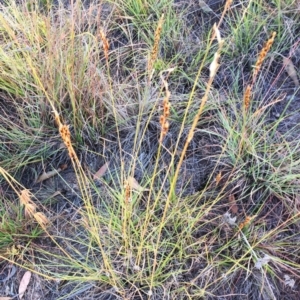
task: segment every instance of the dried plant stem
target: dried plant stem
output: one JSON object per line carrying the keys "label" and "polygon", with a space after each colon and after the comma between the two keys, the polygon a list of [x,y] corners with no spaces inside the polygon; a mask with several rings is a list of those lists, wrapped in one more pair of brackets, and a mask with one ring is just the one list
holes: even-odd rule
{"label": "dried plant stem", "polygon": [[81,193],[82,191],[83,198],[85,202],[87,210],[88,210],[91,214],[93,210],[93,206],[90,202],[91,197],[90,196],[89,183],[84,171],[81,166],[80,162],[71,142],[71,134],[69,130],[69,126],[61,123],[60,118],[58,113],[55,109],[54,111],[55,121],[58,126],[60,135],[68,151],[69,156],[71,159],[74,169],[76,173],[77,180]]}
{"label": "dried plant stem", "polygon": [[[35,219],[47,234],[50,238],[56,245],[70,260],[72,259],[68,253],[63,249],[55,239],[47,230],[46,225],[47,225],[49,221],[46,216],[42,213],[40,212],[36,212],[37,205],[33,202],[32,197],[32,195],[29,190],[25,189],[5,170],[1,167],[0,168],[0,173],[6,180],[11,187],[16,193],[18,196],[20,200],[20,204],[25,206],[25,213],[27,217],[34,217]],[[17,187],[14,185],[19,185],[19,188],[15,188]],[[0,258],[4,258],[2,257],[0,256]],[[20,192],[18,191],[21,190]]]}
{"label": "dried plant stem", "polygon": [[[34,217],[40,226],[45,230],[46,226],[49,222],[49,221],[46,216],[42,213],[36,211],[37,207],[36,203],[32,200],[33,195],[31,194],[29,190],[22,187],[7,171],[0,167],[0,173],[5,179],[18,196],[20,201],[20,205],[25,208],[25,217],[30,218]],[[15,185],[19,185],[18,189]]]}
{"label": "dried plant stem", "polygon": [[194,135],[194,131],[200,119],[201,115],[203,111],[208,98],[209,93],[214,79],[214,77],[210,77],[206,88],[205,93],[201,100],[201,104],[199,109],[195,117],[194,117],[192,125],[190,130],[189,131],[187,139],[181,154],[177,169],[176,170],[175,175],[176,181],[174,180],[176,183],[180,168],[184,159],[185,154],[189,145],[192,140]]}
{"label": "dried plant stem", "polygon": [[[177,167],[172,185],[175,185],[170,189],[174,188],[179,174],[180,168],[184,159],[184,157],[190,142],[192,141],[194,135],[194,131],[199,121],[203,111],[208,98],[209,93],[215,76],[218,68],[219,66],[218,61],[220,57],[220,53],[223,46],[224,41],[220,39],[218,42],[219,42],[219,46],[217,52],[215,53],[213,61],[210,66],[210,75],[208,83],[205,92],[204,96],[202,97],[200,106],[198,111],[195,117],[194,117],[192,125],[189,131],[188,136],[179,160],[178,167]],[[216,26],[215,27],[215,34],[217,37],[219,32]]]}
{"label": "dried plant stem", "polygon": [[[175,172],[174,176],[171,181],[170,190],[167,197],[160,226],[157,240],[157,245],[155,249],[158,249],[158,244],[160,240],[162,231],[166,217],[166,216],[171,200],[175,194],[175,189],[180,170],[188,147],[194,135],[194,131],[199,121],[204,109],[206,102],[207,102],[209,93],[216,73],[219,66],[218,61],[220,57],[220,53],[224,43],[220,36],[220,33],[217,26],[215,24],[214,28],[214,32],[210,41],[209,48],[216,37],[218,41],[218,49],[214,56],[213,61],[210,66],[210,75],[209,80],[207,84],[204,96],[202,97],[200,106],[196,115],[194,118],[193,122],[183,149],[177,166]],[[193,97],[200,74],[203,67],[203,62],[198,71],[193,88],[191,93],[190,100]],[[153,264],[153,269],[151,279],[151,287],[154,279],[154,271],[156,267],[156,262],[157,256],[155,251],[155,254]],[[227,11],[229,4],[226,9]],[[232,1],[226,1],[231,2]]]}
{"label": "dried plant stem", "polygon": [[130,218],[131,218],[131,209],[130,211],[131,205],[130,206],[132,194],[132,189],[128,181],[129,180],[125,180],[124,185],[124,200],[122,204],[122,241],[123,239],[125,249],[128,249],[129,245],[129,240],[127,232],[127,230]]}
{"label": "dried plant stem", "polygon": [[[90,194],[89,184],[88,179],[84,171],[81,166],[80,162],[74,149],[71,142],[71,135],[68,126],[61,123],[60,118],[58,113],[54,108],[55,121],[59,128],[59,131],[64,143],[68,150],[69,155],[73,164],[74,169],[76,173],[77,181],[85,203],[86,215],[87,213],[89,224],[87,225],[91,228],[99,228],[98,220],[93,216],[96,216],[95,209],[91,201],[92,198]],[[110,265],[109,260],[106,255],[100,238],[99,234],[93,235],[97,241],[98,245],[101,250],[106,268],[110,273],[115,284],[117,280],[113,272],[109,271],[112,269]],[[66,254],[68,257],[70,255]]]}
{"label": "dried plant stem", "polygon": [[163,101],[163,113],[160,117],[161,131],[160,138],[159,142],[162,143],[163,140],[167,133],[169,129],[169,123],[168,119],[170,114],[170,105],[169,101],[171,94],[169,90],[167,81],[161,76],[163,82],[165,87],[166,93],[165,97]]}
{"label": "dried plant stem", "polygon": [[[156,207],[160,199],[161,194],[163,189],[164,183],[161,184],[161,188],[155,195],[155,200],[153,204],[150,199],[156,183],[156,176],[152,176],[152,179],[150,184],[147,204],[146,211],[146,218],[141,231],[141,245],[140,243],[136,261],[137,266],[140,264],[141,256],[143,249],[143,244],[145,241],[144,237],[147,233],[149,227],[148,227],[151,217],[152,219],[151,207]],[[168,88],[168,84],[165,78],[168,78],[171,72],[173,72],[175,68],[171,68],[160,72],[160,76],[167,92],[163,102],[164,106],[163,114],[160,119],[161,123],[166,124],[162,122],[162,116],[164,116],[164,121],[166,121],[169,116],[170,112],[170,108],[169,99],[171,95]],[[158,174],[159,164],[160,160],[158,159],[161,154],[161,150],[163,146],[163,142],[159,142],[157,153],[157,158],[154,165],[153,174]],[[169,123],[167,123],[167,126],[162,126],[160,141],[161,141],[162,141],[169,128]],[[171,162],[166,172],[169,173],[170,170],[173,163]],[[167,76],[163,77],[163,72],[167,72]],[[164,133],[162,132],[164,127]]]}
{"label": "dried plant stem", "polygon": [[234,0],[227,0],[224,7],[221,17],[217,25],[218,29],[222,23],[225,16],[225,15],[229,9],[233,1]]}

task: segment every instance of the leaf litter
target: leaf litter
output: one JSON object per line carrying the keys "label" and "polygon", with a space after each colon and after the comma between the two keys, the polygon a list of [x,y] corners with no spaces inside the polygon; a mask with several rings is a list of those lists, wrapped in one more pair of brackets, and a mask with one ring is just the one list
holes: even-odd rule
{"label": "leaf litter", "polygon": [[32,274],[30,271],[26,271],[23,276],[20,283],[18,291],[19,297],[19,299],[22,299],[24,295],[24,294],[26,291],[30,281]]}
{"label": "leaf litter", "polygon": [[109,163],[109,161],[107,162],[94,174],[93,179],[95,179],[93,180],[98,179],[104,176],[104,175],[108,169],[110,161]]}
{"label": "leaf litter", "polygon": [[293,81],[296,87],[298,87],[300,86],[298,78],[296,69],[293,63],[290,58],[284,57],[283,58],[283,64],[285,69],[289,76]]}

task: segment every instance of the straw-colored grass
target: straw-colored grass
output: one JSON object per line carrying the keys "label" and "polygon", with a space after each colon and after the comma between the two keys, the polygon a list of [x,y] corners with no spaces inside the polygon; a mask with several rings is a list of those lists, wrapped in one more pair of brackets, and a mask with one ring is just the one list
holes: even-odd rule
{"label": "straw-colored grass", "polygon": [[[283,110],[279,118],[272,120],[272,109],[277,109],[285,99],[283,95],[269,92],[275,84],[281,83],[270,70],[284,69],[275,59],[286,39],[281,30],[284,20],[265,17],[266,11],[279,14],[278,8],[260,1],[250,1],[234,6],[232,0],[210,10],[201,4],[166,1],[120,1],[110,2],[91,2],[87,7],[78,1],[71,3],[69,8],[52,5],[51,1],[15,4],[14,0],[0,6],[0,107],[1,111],[0,180],[0,268],[7,262],[36,273],[48,299],[184,299],[280,299],[287,294],[292,299],[297,299],[300,263],[299,251],[299,188],[300,144],[296,137],[299,129],[283,130],[281,126],[288,118]],[[61,171],[52,178],[38,180],[40,174],[52,169]],[[246,57],[250,60],[250,69],[240,64]],[[270,87],[266,94],[263,83],[266,79]],[[202,20],[200,31],[193,19]],[[248,43],[251,38],[257,51],[252,50]],[[266,31],[252,31],[255,20],[258,28]],[[19,278],[10,278],[17,287]],[[270,39],[266,38],[267,32],[274,32]],[[290,92],[290,97],[297,97],[297,92]],[[6,290],[2,296],[13,296]],[[28,298],[35,291],[28,289]]]}

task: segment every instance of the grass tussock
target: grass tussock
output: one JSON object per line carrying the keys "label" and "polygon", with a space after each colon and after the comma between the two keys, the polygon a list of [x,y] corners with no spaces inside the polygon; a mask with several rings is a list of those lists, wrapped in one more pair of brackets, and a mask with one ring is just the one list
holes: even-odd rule
{"label": "grass tussock", "polygon": [[[29,288],[24,297],[38,295],[46,299],[298,299],[300,274],[299,239],[300,204],[299,195],[300,170],[299,115],[299,88],[295,73],[300,63],[295,53],[298,16],[287,9],[291,1],[268,3],[256,1],[235,4],[231,1],[197,4],[192,1],[142,1],[128,1],[54,2],[50,1],[8,2],[0,5],[0,137],[0,269],[6,270],[9,263],[20,270],[26,269],[36,274],[40,289]],[[16,276],[0,282],[3,286],[11,282],[17,287],[20,279]],[[282,62],[282,56],[293,71],[293,77]],[[4,297],[15,296],[6,288]]]}

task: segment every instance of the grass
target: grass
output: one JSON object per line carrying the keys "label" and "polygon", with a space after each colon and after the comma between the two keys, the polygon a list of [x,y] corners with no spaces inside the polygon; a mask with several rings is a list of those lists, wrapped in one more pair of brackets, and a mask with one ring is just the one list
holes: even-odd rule
{"label": "grass", "polygon": [[[288,57],[298,70],[299,18],[289,7],[299,10],[295,1],[253,1],[217,3],[207,3],[211,11],[191,1],[131,1],[78,2],[66,6],[62,2],[40,1],[1,4],[0,13],[0,110],[0,160],[0,269],[11,263],[38,275],[32,280],[41,282],[39,290],[32,281],[25,295],[29,299],[34,293],[46,299],[298,299],[300,274],[299,239],[299,182],[300,178],[299,115],[299,88],[285,70],[281,57]],[[40,175],[57,169],[57,174],[39,183]],[[18,286],[21,278],[16,276],[1,284]],[[7,297],[15,296],[18,292],[2,289]]]}

